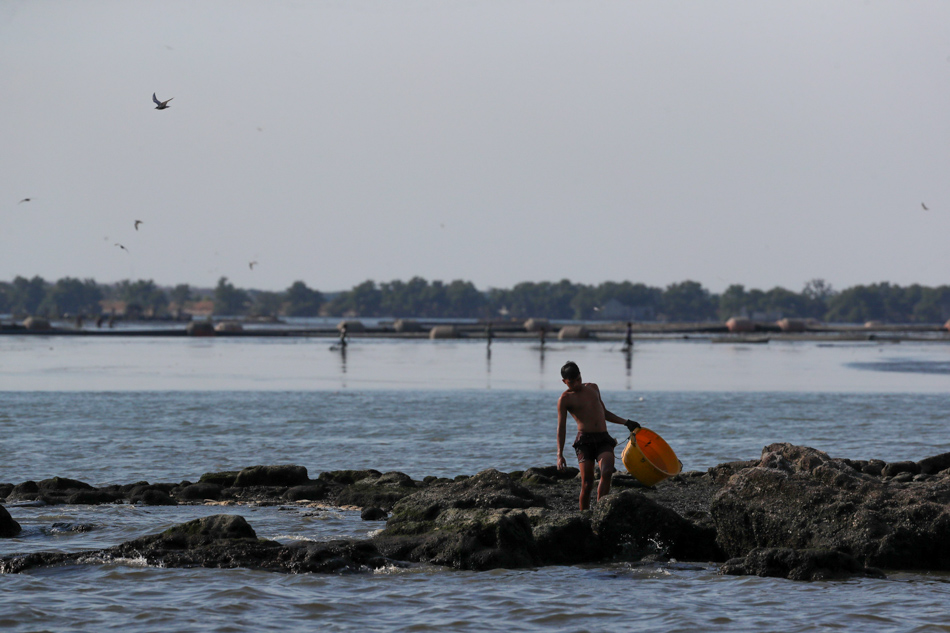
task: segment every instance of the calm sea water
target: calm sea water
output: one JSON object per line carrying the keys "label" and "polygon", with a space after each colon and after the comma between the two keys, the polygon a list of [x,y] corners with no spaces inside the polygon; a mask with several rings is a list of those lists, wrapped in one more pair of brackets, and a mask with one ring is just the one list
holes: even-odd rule
{"label": "calm sea water", "polygon": [[[347,468],[398,470],[414,476],[470,474],[489,467],[512,470],[554,463],[555,401],[560,390],[559,367],[568,358],[579,363],[586,379],[600,384],[608,409],[657,430],[671,443],[687,469],[701,470],[724,461],[756,458],[764,445],[781,440],[813,446],[836,456],[904,460],[950,451],[950,347],[943,343],[731,345],[697,341],[638,343],[631,358],[607,343],[553,344],[544,350],[525,342],[495,341],[488,355],[484,342],[354,340],[344,357],[325,340],[242,340],[21,338],[0,336],[0,483],[65,475],[95,484],[195,480],[204,472],[273,463],[301,463],[314,478],[320,471]],[[773,579],[720,577],[712,564],[602,565],[470,573],[425,566],[352,576],[285,575],[242,570],[176,570],[152,568],[130,560],[0,576],[0,627],[23,631],[125,630],[152,631],[367,630],[371,631],[518,630],[808,631],[823,628],[917,631],[949,631],[950,574],[894,573],[889,579],[807,584]],[[223,511],[220,507],[7,506],[25,530],[17,539],[0,540],[0,554],[47,550],[75,551],[109,546],[196,517]],[[285,542],[366,536],[384,525],[360,520],[357,512],[292,506],[223,509],[245,516],[261,536]]]}

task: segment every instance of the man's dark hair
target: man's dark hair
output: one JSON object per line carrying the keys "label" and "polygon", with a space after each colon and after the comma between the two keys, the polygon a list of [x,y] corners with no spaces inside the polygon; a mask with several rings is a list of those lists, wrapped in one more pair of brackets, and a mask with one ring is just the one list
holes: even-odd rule
{"label": "man's dark hair", "polygon": [[568,361],[562,366],[561,371],[561,375],[563,379],[569,380],[573,380],[577,379],[580,375],[580,371],[578,365],[572,361]]}

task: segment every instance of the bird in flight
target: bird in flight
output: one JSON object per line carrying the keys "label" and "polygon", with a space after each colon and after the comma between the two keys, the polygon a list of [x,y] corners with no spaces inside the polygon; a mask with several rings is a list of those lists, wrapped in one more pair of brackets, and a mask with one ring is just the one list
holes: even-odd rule
{"label": "bird in flight", "polygon": [[31,200],[31,198],[24,198],[19,201],[18,204],[25,202],[30,202]]}
{"label": "bird in flight", "polygon": [[120,243],[115,243],[115,246],[117,246],[121,249],[127,252],[128,252],[128,250],[125,246]]}
{"label": "bird in flight", "polygon": [[251,261],[250,263],[249,261],[249,269],[253,270],[253,267],[259,262],[255,261]]}
{"label": "bird in flight", "polygon": [[929,209],[922,201],[921,205],[924,211],[925,210],[929,210]]}
{"label": "bird in flight", "polygon": [[139,220],[135,220],[134,225],[135,230],[138,230],[139,226],[139,225],[143,224],[143,221]]}
{"label": "bird in flight", "polygon": [[168,102],[174,98],[170,98],[164,101],[159,101],[155,93],[153,93],[153,101],[156,105],[156,109],[166,109],[169,107]]}

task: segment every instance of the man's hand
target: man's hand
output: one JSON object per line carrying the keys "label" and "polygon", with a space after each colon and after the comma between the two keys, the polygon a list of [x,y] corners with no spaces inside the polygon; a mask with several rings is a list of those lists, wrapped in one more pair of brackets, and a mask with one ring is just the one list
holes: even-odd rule
{"label": "man's hand", "polygon": [[638,422],[628,419],[624,424],[628,429],[631,433],[642,427]]}
{"label": "man's hand", "polygon": [[560,472],[560,470],[564,470],[566,466],[566,461],[563,455],[564,454],[559,454],[557,458],[557,468]]}

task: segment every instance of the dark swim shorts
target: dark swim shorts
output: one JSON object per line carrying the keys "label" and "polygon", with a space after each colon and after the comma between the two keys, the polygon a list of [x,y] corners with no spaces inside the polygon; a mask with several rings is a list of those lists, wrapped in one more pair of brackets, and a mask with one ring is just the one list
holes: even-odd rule
{"label": "dark swim shorts", "polygon": [[606,432],[578,432],[575,441],[572,446],[575,450],[579,464],[588,461],[595,461],[599,455],[605,452],[612,452],[614,448],[617,444],[617,440],[613,438]]}

